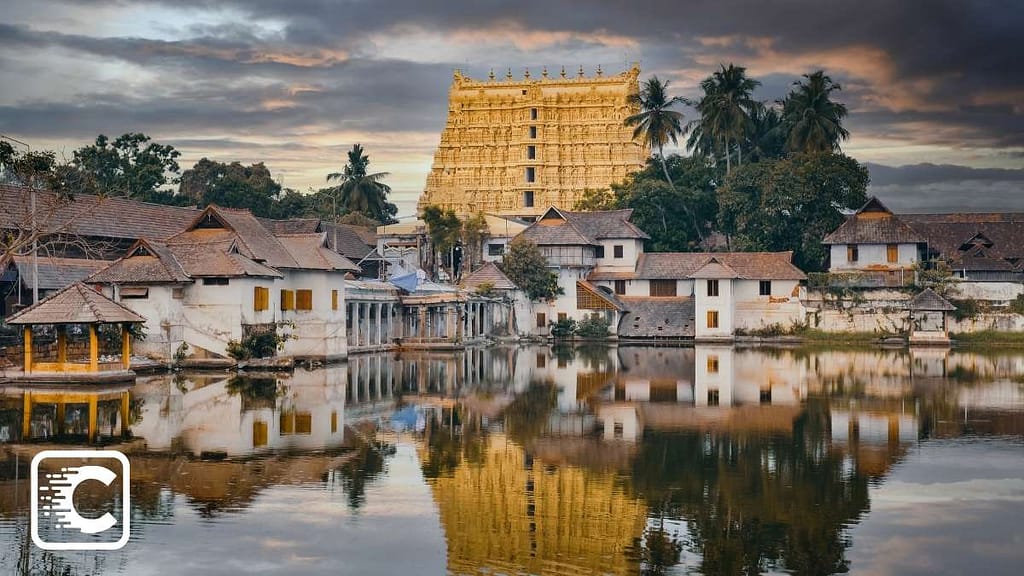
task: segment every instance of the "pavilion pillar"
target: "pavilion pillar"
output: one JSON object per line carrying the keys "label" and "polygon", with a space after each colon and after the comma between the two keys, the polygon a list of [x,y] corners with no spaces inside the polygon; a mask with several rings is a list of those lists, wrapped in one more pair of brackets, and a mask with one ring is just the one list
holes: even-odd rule
{"label": "pavilion pillar", "polygon": [[122,358],[123,370],[130,370],[131,348],[131,337],[128,324],[122,324]]}
{"label": "pavilion pillar", "polygon": [[121,436],[126,436],[128,432],[130,401],[129,391],[121,392],[120,411],[120,432]]}
{"label": "pavilion pillar", "polygon": [[63,436],[65,431],[66,413],[66,402],[58,402],[56,406],[56,427],[58,436]]}
{"label": "pavilion pillar", "polygon": [[26,390],[23,394],[23,409],[22,432],[22,442],[31,438],[31,425],[32,408],[31,393]]}
{"label": "pavilion pillar", "polygon": [[375,332],[376,340],[375,344],[379,346],[383,343],[382,313],[383,304],[379,302],[376,305],[376,313],[375,317],[376,323],[376,327]]}
{"label": "pavilion pillar", "polygon": [[57,328],[57,342],[58,348],[57,352],[58,358],[58,362],[61,366],[62,371],[64,369],[67,362],[67,340],[66,327],[60,324]]}
{"label": "pavilion pillar", "polygon": [[32,351],[33,346],[32,339],[32,326],[27,324],[24,328],[23,346],[24,348],[24,372],[27,374],[32,372],[32,360],[33,356]]}
{"label": "pavilion pillar", "polygon": [[427,320],[427,306],[419,306],[418,312],[419,316],[418,337],[422,338],[426,336]]}
{"label": "pavilion pillar", "polygon": [[466,311],[464,303],[457,303],[455,310],[456,316],[455,320],[456,324],[456,340],[462,343],[465,339],[465,317]]}
{"label": "pavilion pillar", "polygon": [[88,402],[88,442],[92,443],[96,440],[96,436],[98,415],[98,397],[95,395],[90,395]]}
{"label": "pavilion pillar", "polygon": [[98,363],[99,349],[97,327],[95,324],[89,324],[89,342],[90,364],[90,372],[98,372]]}

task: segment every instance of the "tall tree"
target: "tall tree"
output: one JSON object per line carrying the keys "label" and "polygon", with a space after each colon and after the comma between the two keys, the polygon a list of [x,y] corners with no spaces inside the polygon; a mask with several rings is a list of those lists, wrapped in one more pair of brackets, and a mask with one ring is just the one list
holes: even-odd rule
{"label": "tall tree", "polygon": [[840,151],[840,142],[849,139],[849,132],[842,125],[842,121],[848,114],[846,106],[831,99],[832,93],[840,91],[841,86],[819,70],[810,74],[804,74],[804,80],[795,82],[795,86],[784,101],[783,108],[783,117],[789,132],[786,147],[788,151],[795,153],[804,153]]}
{"label": "tall tree", "polygon": [[750,111],[751,129],[742,145],[750,162],[757,162],[768,159],[779,159],[784,157],[787,135],[787,131],[780,112],[775,106],[760,104]]}
{"label": "tall tree", "polygon": [[[629,94],[629,103],[639,107],[641,111],[624,119],[624,125],[634,127],[633,139],[641,138],[652,149],[658,150],[658,155],[665,178],[670,188],[674,191],[675,187],[668,170],[663,149],[666,144],[677,144],[679,135],[683,133],[683,114],[670,108],[685,101],[679,96],[669,97],[667,92],[669,81],[662,82],[656,75],[644,82],[638,93]],[[693,219],[693,215],[686,205],[681,205],[682,211]],[[704,235],[694,221],[695,228],[702,241]]]}
{"label": "tall tree", "polygon": [[112,142],[104,135],[99,135],[93,144],[75,150],[71,165],[91,176],[105,195],[120,196],[146,201],[152,200],[166,185],[175,183],[179,170],[177,159],[181,154],[171,146],[157,144],[143,133],[126,133]]}
{"label": "tall tree", "polygon": [[468,217],[463,220],[461,226],[462,244],[464,250],[465,268],[468,272],[472,272],[474,268],[482,262],[483,250],[484,244],[490,236],[486,218],[483,213],[479,212],[476,214]]}
{"label": "tall tree", "polygon": [[558,284],[558,276],[548,268],[548,261],[537,245],[525,238],[518,236],[512,240],[499,266],[503,273],[532,300],[549,300],[564,292]]}
{"label": "tall tree", "polygon": [[460,239],[462,231],[462,223],[453,210],[445,210],[433,205],[425,207],[422,218],[426,225],[433,250],[434,260],[437,261],[436,255],[441,254],[442,268],[446,256],[448,261],[450,277],[454,279],[456,272],[454,250]]}
{"label": "tall tree", "polygon": [[741,250],[794,251],[794,263],[803,270],[824,270],[826,254],[820,240],[844,221],[843,210],[855,209],[866,201],[866,189],[869,182],[868,170],[850,157],[828,152],[812,154],[800,154],[781,160],[767,160],[742,166],[730,174],[718,190],[719,229],[733,238]]}
{"label": "tall tree", "polygon": [[726,173],[730,172],[732,151],[735,144],[738,157],[738,164],[742,164],[742,144],[752,129],[751,113],[759,104],[752,96],[753,90],[761,83],[746,76],[746,68],[731,64],[722,66],[700,84],[704,94],[694,105],[700,115],[700,119],[691,123],[691,135],[688,145],[691,149],[699,149],[705,152],[708,141],[713,142],[716,149],[724,154],[726,162]]}
{"label": "tall tree", "polygon": [[268,168],[262,163],[245,166],[238,162],[227,164],[203,158],[191,168],[182,174],[179,189],[179,195],[202,205],[214,204],[225,207],[250,209],[255,215],[265,217],[278,216],[277,198],[281,191],[281,185],[274,180]]}
{"label": "tall tree", "polygon": [[369,158],[360,144],[355,144],[347,154],[348,162],[341,172],[330,173],[327,177],[327,183],[338,182],[335,190],[337,202],[348,212],[359,212],[373,219],[384,222],[390,221],[397,212],[395,205],[388,202],[387,196],[392,189],[381,181],[390,175],[386,172],[368,173]]}

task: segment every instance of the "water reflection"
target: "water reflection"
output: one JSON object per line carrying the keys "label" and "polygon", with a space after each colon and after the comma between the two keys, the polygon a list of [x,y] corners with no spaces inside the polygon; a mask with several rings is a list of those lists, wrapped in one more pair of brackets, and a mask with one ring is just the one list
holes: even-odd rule
{"label": "water reflection", "polygon": [[[1003,456],[1020,452],[1024,435],[1024,355],[989,355],[944,351],[785,350],[700,346],[695,348],[529,347],[475,349],[462,353],[379,354],[354,357],[346,364],[288,374],[176,374],[141,378],[126,397],[97,398],[97,438],[131,453],[134,538],[128,548],[114,554],[44,554],[27,543],[28,461],[41,448],[85,442],[89,428],[79,410],[90,398],[69,397],[59,418],[60,391],[35,391],[43,401],[32,405],[26,436],[23,390],[7,388],[0,391],[0,540],[10,543],[0,555],[0,567],[30,573],[336,573],[720,574],[857,572],[865,557],[855,546],[859,532],[870,545],[896,521],[884,511],[898,507],[898,490],[921,467],[935,466],[923,453],[954,443],[974,467],[936,472],[928,481],[939,485],[988,476],[1006,511],[1024,512],[1024,487],[997,483],[1001,477],[1024,477],[1024,461]],[[419,425],[390,428],[396,410],[412,411]],[[996,541],[1022,537],[1008,514]],[[881,494],[883,510],[873,524],[875,493]],[[976,552],[974,566],[997,565]],[[949,530],[969,544],[972,532],[957,533],[955,522]],[[985,492],[971,495],[991,505]],[[225,559],[225,550],[246,550]]]}

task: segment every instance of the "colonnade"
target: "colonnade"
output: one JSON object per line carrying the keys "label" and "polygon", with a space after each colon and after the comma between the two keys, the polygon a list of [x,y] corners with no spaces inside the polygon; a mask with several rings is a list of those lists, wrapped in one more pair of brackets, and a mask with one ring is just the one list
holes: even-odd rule
{"label": "colonnade", "polygon": [[392,344],[395,338],[401,337],[401,333],[395,331],[397,325],[400,329],[400,322],[395,322],[399,312],[398,303],[393,301],[349,301],[346,305],[346,313],[347,341],[349,348],[368,348],[386,346]]}

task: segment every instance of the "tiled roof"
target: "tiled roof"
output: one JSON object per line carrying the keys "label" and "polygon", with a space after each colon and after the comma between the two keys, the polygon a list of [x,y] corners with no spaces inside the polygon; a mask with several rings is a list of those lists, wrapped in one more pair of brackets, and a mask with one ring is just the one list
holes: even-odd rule
{"label": "tiled roof", "polygon": [[233,243],[217,242],[195,244],[169,244],[168,247],[178,262],[190,277],[239,277],[243,276],[264,277],[282,277],[283,275],[276,269],[254,261],[244,255],[232,250]]}
{"label": "tiled roof", "polygon": [[601,239],[648,239],[647,235],[629,221],[632,214],[632,209],[590,212],[573,212],[550,208],[541,219],[531,225],[521,233],[524,237],[539,245],[597,245]]}
{"label": "tiled roof", "polygon": [[579,288],[581,287],[586,291],[603,300],[613,307],[617,310],[625,310],[626,306],[616,295],[609,290],[599,287],[586,280],[577,280],[577,297],[579,300]]}
{"label": "tiled roof", "polygon": [[846,221],[837,229],[824,238],[823,245],[860,243],[869,244],[883,244],[918,243],[925,242],[924,236],[902,220],[902,216],[894,216],[863,218],[855,214],[847,217]]}
{"label": "tiled roof", "polygon": [[987,256],[972,251],[974,243],[984,244],[988,257],[1021,260],[1024,256],[1024,213],[1004,213],[1000,214],[986,213],[984,214],[908,214],[899,216],[927,239],[929,249],[941,257],[951,260],[955,267],[964,267],[961,260],[965,257],[975,258]]}
{"label": "tiled roof", "polygon": [[463,279],[462,283],[462,287],[472,289],[477,289],[481,285],[488,282],[494,289],[501,290],[515,290],[517,287],[492,261],[484,264],[481,268],[475,271]]}
{"label": "tiled roof", "polygon": [[351,271],[356,272],[360,271],[359,267],[346,257],[326,247],[324,233],[312,234],[277,235],[278,239],[296,262],[298,268],[314,270],[341,271]]}
{"label": "tiled roof", "polygon": [[[110,260],[102,260],[67,258],[62,258],[40,255],[37,259],[37,265],[39,273],[38,287],[42,290],[57,290],[84,279],[95,272],[111,264]],[[18,270],[18,275],[25,286],[33,286],[33,273],[32,258],[28,256],[14,256],[13,261]]]}
{"label": "tiled roof", "polygon": [[[118,197],[100,197],[82,194],[75,196],[74,201],[66,203],[59,202],[54,194],[46,191],[36,191],[36,210],[37,220],[50,231],[88,236],[127,239],[150,238],[165,239],[183,230],[200,212],[197,208],[168,206],[141,202]],[[29,221],[31,214],[28,188],[18,186],[0,185],[0,229],[15,227]]]}
{"label": "tiled roof", "polygon": [[328,246],[356,263],[372,251],[375,244],[371,245],[366,242],[370,234],[377,235],[366,229],[361,229],[366,231],[366,236],[360,234],[353,226],[330,223],[324,223],[323,227],[326,234]]}
{"label": "tiled roof", "polygon": [[274,235],[291,234],[311,234],[321,232],[323,228],[320,220],[316,218],[288,219],[279,220],[266,218],[256,218],[262,225]]}
{"label": "tiled roof", "polygon": [[627,309],[620,322],[617,333],[621,338],[668,338],[693,337],[695,333],[694,329],[695,307],[692,298],[655,298],[619,297]]}
{"label": "tiled roof", "polygon": [[237,235],[242,253],[254,260],[261,261],[272,267],[279,268],[293,268],[298,266],[291,255],[269,230],[267,230],[253,214],[247,210],[228,209],[214,206],[210,206],[204,215],[213,212],[225,221],[230,228]]}
{"label": "tiled roof", "polygon": [[953,311],[956,307],[930,288],[927,288],[916,295],[910,302],[910,308],[913,310],[936,311]]}
{"label": "tiled roof", "polygon": [[130,323],[144,322],[146,320],[134,312],[81,283],[75,283],[38,302],[38,303],[7,318],[7,324],[85,324]]}
{"label": "tiled roof", "polygon": [[[770,280],[802,280],[807,277],[792,263],[792,252],[725,252],[703,253],[645,253],[640,256],[635,277],[639,279],[678,279],[694,277],[702,269],[700,278],[728,278],[735,277],[747,279]],[[706,268],[713,259],[716,263],[712,268]]]}
{"label": "tiled roof", "polygon": [[126,256],[112,263],[107,267],[90,276],[87,281],[91,283],[128,284],[181,283],[192,282],[190,277],[166,245],[142,239],[128,251]]}

